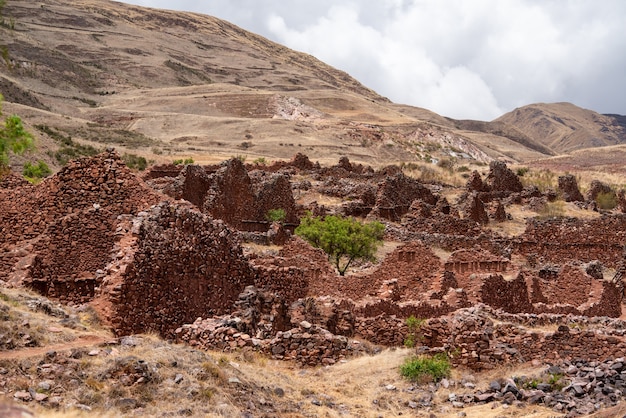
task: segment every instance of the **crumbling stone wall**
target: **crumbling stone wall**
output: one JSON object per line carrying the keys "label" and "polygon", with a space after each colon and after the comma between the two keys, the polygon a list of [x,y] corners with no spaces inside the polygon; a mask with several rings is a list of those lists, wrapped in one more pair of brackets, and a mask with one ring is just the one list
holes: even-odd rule
{"label": "crumbling stone wall", "polygon": [[143,178],[146,180],[151,180],[164,177],[169,177],[174,178],[178,176],[184,167],[181,165],[177,165],[170,163],[168,164],[163,164],[153,165],[149,167],[144,174]]}
{"label": "crumbling stone wall", "polygon": [[584,198],[579,189],[577,181],[575,176],[571,174],[566,174],[568,175],[558,176],[558,190],[561,194],[563,198],[566,202],[584,201]]}
{"label": "crumbling stone wall", "polygon": [[518,176],[509,169],[504,162],[498,161],[491,161],[489,166],[490,170],[485,182],[490,191],[499,192],[520,192],[523,190],[523,186]]}
{"label": "crumbling stone wall", "polygon": [[[452,362],[477,370],[491,369],[499,365],[538,360],[546,363],[581,358],[599,361],[626,356],[626,339],[621,332],[610,336],[610,330],[604,326],[598,329],[590,328],[586,329],[585,323],[590,322],[586,317],[578,317],[544,314],[542,319],[546,322],[560,324],[555,332],[542,332],[516,325],[538,319],[536,315],[531,318],[527,315],[502,315],[481,305],[455,312],[449,316],[429,319],[421,328],[424,344],[436,351],[444,350],[451,354]],[[614,326],[623,328],[623,321],[617,321]]]}
{"label": "crumbling stone wall", "polygon": [[[236,309],[232,314],[219,317],[199,318],[191,324],[185,324],[175,330],[176,340],[206,349],[229,351],[246,348],[265,353],[273,358],[283,360],[292,360],[303,366],[330,365],[361,350],[359,343],[351,342],[344,336],[335,334],[319,324],[302,319],[303,315],[311,315],[311,310],[317,310],[314,302],[309,303],[309,299],[301,300],[287,308],[283,299],[268,292],[259,290],[250,285],[241,293],[236,304]],[[337,330],[345,329],[335,310],[335,315],[326,316],[325,320],[329,323],[334,318],[333,327]],[[318,314],[315,319],[320,319]]]}
{"label": "crumbling stone wall", "polygon": [[421,184],[420,182],[401,173],[392,176],[388,176],[378,187],[375,206],[370,214],[372,216],[393,221],[399,221],[404,214],[408,212],[412,202],[417,199],[420,199],[427,203],[432,205],[436,204],[437,199],[428,188]]}
{"label": "crumbling stone wall", "polygon": [[485,206],[478,193],[474,192],[467,197],[465,204],[465,218],[473,221],[482,225],[485,225],[489,223],[489,217],[485,208]]}
{"label": "crumbling stone wall", "polygon": [[509,281],[505,280],[501,275],[491,275],[484,280],[481,289],[481,293],[480,298],[482,302],[492,307],[512,313],[529,312],[533,312],[533,305],[531,304],[526,283],[522,275],[518,275],[516,279]]}
{"label": "crumbling stone wall", "polygon": [[19,241],[24,241],[37,237],[55,220],[66,215],[97,207],[109,209],[113,214],[135,213],[161,200],[163,196],[158,196],[139,179],[131,173],[115,151],[111,150],[96,156],[73,160],[56,174],[46,179],[36,187],[28,186],[15,188],[0,201],[0,246],[4,243],[13,244]]}
{"label": "crumbling stone wall", "polygon": [[297,224],[299,220],[300,211],[294,199],[289,178],[283,174],[269,174],[259,171],[250,173],[255,191],[255,204],[256,213],[252,219],[261,221],[265,221],[270,210],[277,209],[284,209],[286,217],[283,221],[286,224]]}
{"label": "crumbling stone wall", "polygon": [[85,211],[71,214],[60,219],[53,223],[46,229],[43,239],[38,243],[35,257],[30,268],[29,276],[24,280],[24,285],[47,297],[58,299],[63,302],[86,303],[94,297],[96,287],[101,276],[98,271],[105,268],[116,240],[115,232],[116,218],[110,211],[103,209],[92,209]]}
{"label": "crumbling stone wall", "polygon": [[178,175],[173,181],[169,187],[165,189],[165,193],[176,199],[184,199],[192,203],[202,211],[207,192],[211,185],[211,180],[205,169],[198,165],[189,165],[185,165]]}
{"label": "crumbling stone wall", "polygon": [[563,263],[576,261],[587,262],[598,260],[608,267],[615,267],[622,257],[622,251],[626,241],[626,215],[619,214],[617,215],[606,215],[593,219],[559,218],[541,221],[534,219],[528,219],[525,232],[520,236],[520,241],[516,246],[519,252],[524,255],[534,254],[545,262]]}
{"label": "crumbling stone wall", "polygon": [[293,225],[298,223],[300,211],[294,200],[290,180],[283,174],[274,174],[259,170],[253,171],[250,175],[241,161],[236,157],[227,162],[203,184],[209,184],[202,206],[203,210],[215,218],[222,219],[231,226],[239,230],[254,231],[266,231],[270,225],[266,218],[268,211],[272,209],[284,209],[286,214],[285,223]]}
{"label": "crumbling stone wall", "polygon": [[541,292],[547,300],[546,304],[570,304],[574,306],[578,306],[588,301],[592,283],[592,278],[579,268],[568,264],[563,266],[554,279],[541,279]]}
{"label": "crumbling stone wall", "polygon": [[470,249],[462,249],[453,252],[445,263],[445,270],[453,272],[457,274],[489,273],[496,272],[506,272],[510,267],[510,260],[492,254],[484,250]]}
{"label": "crumbling stone wall", "polygon": [[111,322],[116,333],[123,335],[153,330],[165,336],[171,336],[173,331],[180,325],[193,322],[197,317],[207,317],[214,313],[223,313],[229,310],[243,289],[254,282],[254,273],[243,254],[233,232],[220,221],[216,221],[201,213],[164,202],[135,220],[137,233],[136,248],[132,257],[123,269],[120,282],[111,289],[104,290],[104,297],[109,299],[112,306]]}
{"label": "crumbling stone wall", "polygon": [[593,180],[590,185],[589,189],[587,192],[587,201],[595,201],[600,194],[610,195],[613,199],[617,198],[616,192],[608,185],[598,180]]}
{"label": "crumbling stone wall", "polygon": [[243,229],[243,220],[250,219],[254,219],[255,215],[254,199],[255,198],[251,180],[242,162],[238,158],[233,158],[225,163],[223,167],[211,176],[211,186],[207,193],[204,204],[204,210],[216,219],[222,219],[231,226],[237,229]]}
{"label": "crumbling stone wall", "polygon": [[378,291],[385,281],[396,280],[399,292],[398,296],[405,300],[421,298],[424,293],[432,289],[433,283],[442,270],[441,260],[425,245],[420,242],[411,242],[396,248],[392,253],[388,254],[382,262],[365,282],[367,289],[360,289],[345,296],[357,299]]}

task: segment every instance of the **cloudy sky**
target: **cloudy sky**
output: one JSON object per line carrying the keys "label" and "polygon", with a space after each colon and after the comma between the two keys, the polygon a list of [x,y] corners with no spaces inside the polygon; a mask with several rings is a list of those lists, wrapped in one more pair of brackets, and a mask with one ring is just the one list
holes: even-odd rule
{"label": "cloudy sky", "polygon": [[566,101],[603,113],[626,113],[626,2],[622,0],[374,0],[128,0],[125,2],[151,7],[192,11],[216,16],[296,50],[306,52],[335,67],[345,71],[367,86],[396,102],[423,107],[453,118],[491,120],[517,107],[532,103]]}

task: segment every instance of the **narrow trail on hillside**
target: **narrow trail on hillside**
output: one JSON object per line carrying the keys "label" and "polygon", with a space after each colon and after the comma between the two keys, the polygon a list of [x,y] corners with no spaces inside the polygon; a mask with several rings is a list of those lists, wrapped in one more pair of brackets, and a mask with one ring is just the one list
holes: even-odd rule
{"label": "narrow trail on hillside", "polygon": [[53,351],[60,351],[93,346],[103,343],[111,339],[101,336],[92,334],[80,335],[76,340],[64,343],[49,345],[40,347],[22,348],[24,349],[6,351],[0,352],[0,361],[7,360],[15,360],[24,359],[41,355]]}

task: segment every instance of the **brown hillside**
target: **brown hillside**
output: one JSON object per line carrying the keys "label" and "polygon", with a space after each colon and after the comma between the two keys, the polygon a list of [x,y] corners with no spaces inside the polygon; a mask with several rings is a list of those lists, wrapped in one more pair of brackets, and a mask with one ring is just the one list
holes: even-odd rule
{"label": "brown hillside", "polygon": [[[269,159],[289,159],[300,151],[323,163],[334,163],[342,154],[354,161],[377,166],[454,158],[460,166],[497,159],[514,162],[544,159],[576,148],[618,144],[624,129],[610,122],[615,119],[565,105],[536,105],[537,112],[556,125],[561,119],[568,127],[538,129],[531,115],[526,123],[506,115],[494,122],[456,121],[424,109],[392,103],[346,74],[312,57],[287,48],[214,17],[191,13],[150,9],[103,0],[54,0],[44,3],[8,1],[3,13],[15,24],[0,26],[0,38],[7,49],[8,61],[0,63],[0,91],[5,97],[5,114],[18,113],[39,141],[38,153],[30,158],[42,158],[57,170],[70,158],[94,154],[112,145],[122,153],[135,154],[160,163],[190,157],[201,163],[214,163],[233,156]],[[14,157],[12,163],[17,170],[26,159]]]}
{"label": "brown hillside", "polygon": [[[0,25],[0,39],[6,44],[10,62],[0,67],[0,88],[6,99],[5,113],[18,113],[39,139],[39,156],[58,168],[64,159],[48,156],[64,145],[78,149],[73,154],[84,155],[87,151],[79,146],[90,145],[99,150],[111,144],[120,150],[163,162],[182,157],[192,157],[199,162],[214,162],[236,155],[270,159],[288,159],[297,151],[305,152],[322,162],[335,162],[338,155],[345,155],[354,161],[379,165],[450,156],[487,161],[496,157],[514,161],[540,158],[545,155],[500,136],[479,135],[482,142],[473,140],[474,132],[457,131],[449,120],[427,110],[393,104],[344,73],[329,66],[309,55],[296,52],[216,18],[197,14],[143,8],[107,1],[83,0],[74,2],[55,0],[45,4],[9,1],[3,12],[15,22],[14,29]],[[24,161],[15,158],[16,168]]]}
{"label": "brown hillside", "polygon": [[617,122],[616,117],[598,114],[594,111],[580,108],[570,103],[555,103],[553,104],[535,104],[516,109],[498,118],[495,122],[502,122],[511,126],[522,132],[534,141],[547,147],[560,154],[580,149],[623,144],[626,143],[626,129]]}

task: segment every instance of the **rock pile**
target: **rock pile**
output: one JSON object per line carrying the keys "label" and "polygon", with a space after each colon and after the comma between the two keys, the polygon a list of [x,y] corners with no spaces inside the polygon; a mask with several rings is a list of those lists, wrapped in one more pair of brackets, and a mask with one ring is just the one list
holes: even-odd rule
{"label": "rock pile", "polygon": [[251,286],[240,294],[236,310],[229,315],[204,319],[199,318],[191,324],[186,324],[176,329],[175,334],[177,340],[200,348],[232,351],[246,347],[267,354],[276,359],[296,361],[300,365],[313,366],[322,364],[330,365],[360,350],[361,344],[354,342],[350,342],[345,336],[335,335],[328,330],[305,320],[293,325],[283,300],[265,292],[261,292]]}
{"label": "rock pile", "polygon": [[566,418],[589,415],[604,407],[611,407],[622,401],[626,388],[626,360],[622,357],[601,362],[579,359],[561,362],[549,367],[539,376],[520,376],[492,381],[488,388],[467,394],[459,395],[451,393],[448,398],[454,407],[461,408],[472,405],[499,402],[510,405],[524,403],[547,406],[557,412],[566,414]]}

